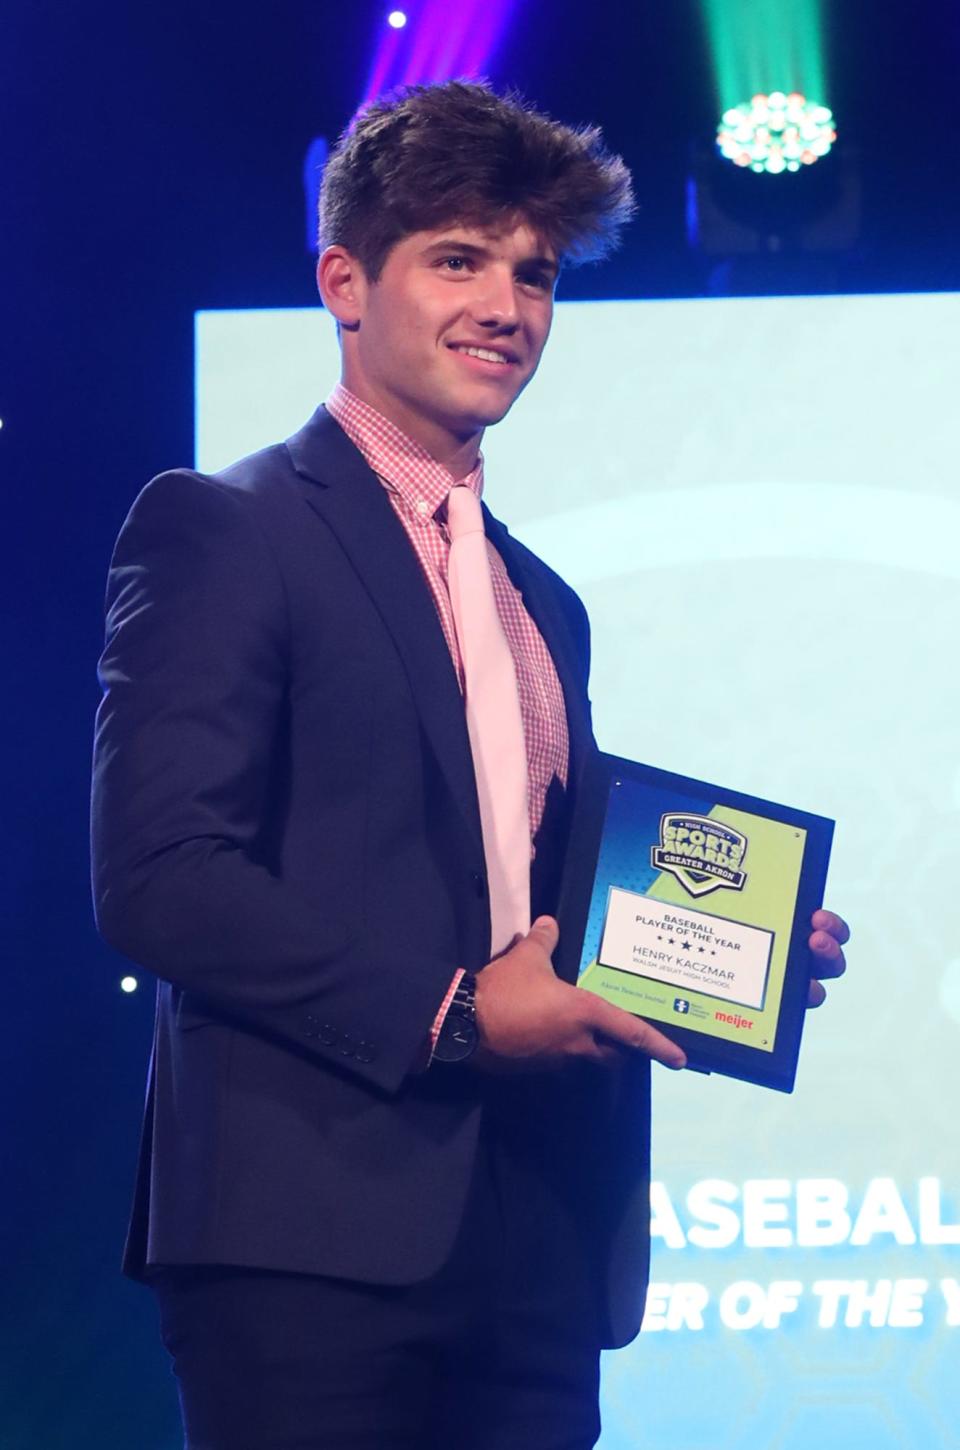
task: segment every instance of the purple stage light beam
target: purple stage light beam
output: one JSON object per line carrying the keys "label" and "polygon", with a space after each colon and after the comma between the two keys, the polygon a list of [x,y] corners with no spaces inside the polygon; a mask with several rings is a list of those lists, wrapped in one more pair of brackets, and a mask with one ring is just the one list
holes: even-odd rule
{"label": "purple stage light beam", "polygon": [[408,16],[408,26],[400,28],[385,27],[385,33],[381,35],[375,54],[364,98],[365,103],[374,99],[391,86],[389,78],[394,72],[398,64],[398,59],[409,48],[411,29]]}
{"label": "purple stage light beam", "polygon": [[408,23],[398,30],[385,23],[380,33],[364,97],[365,104],[398,85],[413,85],[440,82],[456,77],[475,78],[486,72],[512,12],[522,0],[460,0],[455,9],[451,9],[450,0],[421,0],[405,8]]}
{"label": "purple stage light beam", "polygon": [[500,39],[517,0],[503,0],[499,3],[492,4],[487,0],[473,0],[469,7],[470,17],[467,23],[462,61],[464,74],[474,76],[484,73]]}

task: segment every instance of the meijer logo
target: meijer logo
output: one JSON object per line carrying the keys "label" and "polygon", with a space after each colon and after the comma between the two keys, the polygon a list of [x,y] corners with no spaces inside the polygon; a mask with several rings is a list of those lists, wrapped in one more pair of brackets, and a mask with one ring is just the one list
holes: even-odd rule
{"label": "meijer logo", "polygon": [[691,896],[699,897],[719,888],[742,890],[748,874],[741,868],[748,844],[748,838],[732,827],[711,817],[689,814],[664,813],[660,822],[660,844],[651,848],[651,863],[655,868],[672,873]]}
{"label": "meijer logo", "polygon": [[714,1015],[717,1021],[731,1025],[740,1030],[751,1030],[754,1025],[754,1020],[745,1018],[738,1014],[728,1014],[717,1010]]}

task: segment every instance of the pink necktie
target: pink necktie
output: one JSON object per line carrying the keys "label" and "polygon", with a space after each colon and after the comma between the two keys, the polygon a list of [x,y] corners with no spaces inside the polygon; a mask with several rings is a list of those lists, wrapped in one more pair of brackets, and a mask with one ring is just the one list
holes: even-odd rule
{"label": "pink necktie", "polygon": [[451,539],[449,562],[449,592],[464,673],[466,716],[479,800],[491,915],[491,956],[503,951],[517,934],[526,934],[530,926],[530,837],[526,748],[513,658],[496,609],[480,501],[468,486],[453,486],[448,497],[448,521]]}

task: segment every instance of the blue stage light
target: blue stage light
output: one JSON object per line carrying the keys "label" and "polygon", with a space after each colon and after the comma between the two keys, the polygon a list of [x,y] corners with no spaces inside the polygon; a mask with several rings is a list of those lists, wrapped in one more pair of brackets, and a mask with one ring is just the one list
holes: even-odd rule
{"label": "blue stage light", "polygon": [[316,137],[311,142],[305,155],[302,174],[305,204],[306,234],[306,247],[308,252],[315,253],[317,241],[317,226],[319,195],[323,172],[328,156],[328,143],[325,137]]}
{"label": "blue stage light", "polygon": [[401,29],[407,24],[407,18],[406,13],[398,9],[390,12],[387,18],[387,22],[393,29]]}

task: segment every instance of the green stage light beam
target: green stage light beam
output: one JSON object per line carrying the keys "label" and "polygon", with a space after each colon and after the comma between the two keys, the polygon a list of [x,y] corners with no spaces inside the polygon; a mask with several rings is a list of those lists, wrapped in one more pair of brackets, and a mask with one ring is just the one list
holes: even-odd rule
{"label": "green stage light beam", "polygon": [[701,0],[708,46],[713,64],[719,110],[723,112],[756,94],[778,90],[787,93],[800,92],[823,105],[827,102],[821,0]]}
{"label": "green stage light beam", "polygon": [[[803,137],[806,144],[812,140],[808,122],[813,114],[829,139],[823,144],[819,131],[816,149],[805,145],[802,163],[807,164],[825,154],[835,138],[832,114],[827,107],[825,50],[823,41],[822,0],[701,0],[707,43],[713,69],[719,114],[725,118],[738,108],[746,114],[751,110],[751,98],[775,95],[803,99],[809,128]],[[796,170],[791,164],[768,166],[760,154],[764,136],[749,163],[756,170]],[[736,160],[732,149],[721,143],[724,154]]]}

